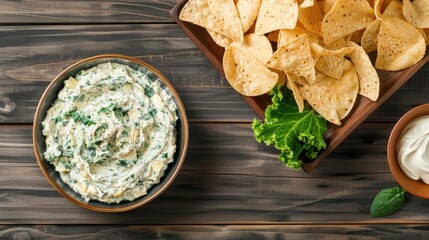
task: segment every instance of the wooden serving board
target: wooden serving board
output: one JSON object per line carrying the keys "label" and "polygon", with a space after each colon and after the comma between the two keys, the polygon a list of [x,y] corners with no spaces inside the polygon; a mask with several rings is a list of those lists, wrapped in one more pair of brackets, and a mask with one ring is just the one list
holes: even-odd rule
{"label": "wooden serving board", "polygon": [[[323,159],[327,158],[330,153],[351,133],[373,112],[380,106],[395,92],[417,72],[429,59],[429,56],[427,53],[422,60],[410,68],[401,71],[391,72],[378,70],[380,81],[380,92],[379,99],[375,102],[358,95],[354,108],[346,118],[342,120],[342,125],[340,126],[328,123],[328,129],[324,137],[327,144],[326,149],[322,151],[316,159],[312,160],[305,160],[302,167],[305,172],[309,173],[315,169]],[[220,73],[225,76],[222,64],[222,60],[224,52],[224,48],[217,45],[211,38],[207,31],[203,28],[191,23],[181,21],[179,18],[180,11],[188,0],[181,0],[170,12],[171,16]],[[242,96],[249,105],[261,119],[264,119],[264,112],[266,108],[270,103],[270,97],[266,95],[254,97]]]}

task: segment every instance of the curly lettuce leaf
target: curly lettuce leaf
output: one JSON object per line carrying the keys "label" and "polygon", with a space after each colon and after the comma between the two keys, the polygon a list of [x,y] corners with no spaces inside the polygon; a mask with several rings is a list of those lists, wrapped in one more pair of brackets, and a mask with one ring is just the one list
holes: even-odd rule
{"label": "curly lettuce leaf", "polygon": [[281,151],[279,158],[288,167],[294,169],[300,169],[302,164],[300,157],[303,153],[308,159],[314,159],[322,149],[326,148],[326,144],[324,140],[323,136],[327,130],[326,120],[312,110],[306,108],[300,113],[297,105],[291,93],[287,88],[283,93],[280,85],[271,90],[270,95],[272,98],[272,104],[268,106],[265,112],[265,123],[261,123],[255,119],[252,124],[252,128],[254,132],[254,136],[257,141],[269,145],[274,145],[276,149]]}

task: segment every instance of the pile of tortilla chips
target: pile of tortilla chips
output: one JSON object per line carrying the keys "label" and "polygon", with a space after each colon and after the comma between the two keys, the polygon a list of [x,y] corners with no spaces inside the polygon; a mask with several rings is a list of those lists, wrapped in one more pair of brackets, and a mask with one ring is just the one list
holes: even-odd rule
{"label": "pile of tortilla chips", "polygon": [[377,49],[377,57],[375,65],[378,69],[397,71],[413,65],[424,57],[428,40],[427,36],[429,25],[429,0],[406,0],[402,2],[398,0],[327,0],[318,1],[314,0],[189,0],[183,8],[179,16],[182,21],[187,21],[205,28],[217,44],[225,48],[223,63],[226,78],[234,89],[246,96],[255,96],[267,93],[277,84],[285,84],[293,91],[294,97],[301,111],[306,100],[322,117],[337,125],[352,111],[358,93],[374,101],[378,100],[380,84],[378,75],[367,54]]}

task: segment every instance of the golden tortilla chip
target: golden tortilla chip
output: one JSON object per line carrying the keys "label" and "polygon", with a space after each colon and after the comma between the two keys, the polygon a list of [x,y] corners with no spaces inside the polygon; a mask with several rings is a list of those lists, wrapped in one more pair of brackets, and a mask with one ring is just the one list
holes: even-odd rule
{"label": "golden tortilla chip", "polygon": [[359,30],[355,32],[350,35],[349,36],[348,40],[351,41],[352,41],[356,43],[360,43],[363,35],[366,29],[363,29]]}
{"label": "golden tortilla chip", "polygon": [[232,41],[233,40],[226,36],[217,32],[211,30],[207,30],[210,35],[211,36],[215,43],[222,47],[227,47]]}
{"label": "golden tortilla chip", "polygon": [[354,47],[355,51],[347,56],[351,57],[350,58],[354,66],[359,78],[359,94],[368,98],[373,101],[375,101],[378,99],[380,88],[380,81],[377,72],[363,48],[362,48],[357,44],[353,42],[349,41],[347,43],[349,47]]}
{"label": "golden tortilla chip", "polygon": [[268,37],[269,41],[273,42],[277,42],[278,41],[279,31],[280,30],[275,30],[277,31],[270,32],[268,35]]}
{"label": "golden tortilla chip", "polygon": [[422,35],[425,40],[426,45],[428,45],[429,41],[427,33],[428,32],[424,30],[426,29],[417,28],[417,29]]}
{"label": "golden tortilla chip", "polygon": [[269,60],[273,53],[272,47],[270,42],[266,36],[265,35],[259,36],[254,33],[252,33],[244,36],[244,41],[242,42],[234,42],[230,45],[232,45],[243,52],[252,55],[258,59],[263,63],[264,63]]}
{"label": "golden tortilla chip", "polygon": [[310,86],[305,86],[300,90],[302,95],[321,116],[333,123],[339,125],[341,124],[340,120],[345,118],[353,108],[358,92],[358,76],[352,64],[348,60],[344,60],[344,73],[341,79],[336,79],[326,76],[315,84]]}
{"label": "golden tortilla chip", "polygon": [[414,0],[411,4],[410,0],[403,0],[403,13],[405,17],[405,19],[413,25],[419,28],[429,28],[429,1],[427,0]]}
{"label": "golden tortilla chip", "polygon": [[300,36],[304,34],[307,34],[309,41],[312,42],[318,43],[319,41],[319,36],[315,33],[310,32],[305,29],[297,24],[297,26],[293,29],[285,29],[279,30],[279,32],[277,44],[277,48],[281,47],[287,43],[296,39]]}
{"label": "golden tortilla chip", "polygon": [[330,44],[336,40],[348,35],[356,31],[367,27],[374,19],[374,13],[368,2],[365,0],[356,0],[352,1],[348,0],[337,0],[331,10],[324,18],[322,24],[322,30],[325,44]]}
{"label": "golden tortilla chip", "polygon": [[316,80],[315,82],[316,84],[324,79],[327,75],[323,73],[316,69],[315,72],[316,72],[315,76],[316,74]]}
{"label": "golden tortilla chip", "polygon": [[325,7],[320,9],[322,9],[323,16],[324,16],[331,10],[334,5],[336,1],[337,0],[325,0],[323,6]]}
{"label": "golden tortilla chip", "polygon": [[299,11],[298,20],[305,28],[306,29],[311,32],[316,33],[321,36],[323,35],[322,30],[322,23],[323,17],[321,12],[317,4],[304,8],[299,8]]}
{"label": "golden tortilla chip", "polygon": [[426,33],[426,47],[429,43],[429,28],[426,28],[422,30]]}
{"label": "golden tortilla chip", "polygon": [[289,86],[290,84],[290,89],[291,89],[295,100],[299,109],[299,112],[302,112],[304,109],[304,100],[301,94],[297,85],[297,84],[293,78],[302,78],[290,73],[285,75],[287,75],[288,83]]}
{"label": "golden tortilla chip", "polygon": [[361,45],[362,47],[365,51],[367,53],[377,50],[378,40],[378,34],[380,30],[380,25],[381,19],[377,19],[371,23],[366,29],[361,39]]}
{"label": "golden tortilla chip", "polygon": [[330,44],[324,46],[326,49],[317,44],[312,44],[312,49],[313,57],[318,60],[315,63],[316,69],[329,76],[338,79],[343,75],[344,55],[348,53],[355,51],[353,48],[349,48],[346,43],[342,38]]}
{"label": "golden tortilla chip", "polygon": [[[324,48],[318,44],[316,43],[310,43],[312,54],[315,59],[319,58],[323,56],[338,55],[343,55],[343,56],[354,52],[356,48],[348,46],[344,47],[342,43],[336,44],[335,46],[335,43],[328,45],[328,49]],[[336,41],[339,42],[344,42],[342,41]]]}
{"label": "golden tortilla chip", "polygon": [[258,15],[259,9],[260,8],[261,0],[235,0],[236,7],[242,24],[243,30],[245,34],[251,27],[255,21]]}
{"label": "golden tortilla chip", "polygon": [[239,42],[243,41],[243,30],[240,18],[233,0],[209,0],[209,9],[212,15],[214,20],[220,28],[224,30],[225,34],[223,35],[227,36],[235,41]]}
{"label": "golden tortilla chip", "polygon": [[383,19],[385,17],[390,17],[397,18],[403,20],[405,19],[403,13],[402,7],[402,3],[397,0],[392,0],[383,12],[382,15]]}
{"label": "golden tortilla chip", "polygon": [[233,88],[240,93],[246,96],[256,96],[264,94],[271,90],[276,84],[278,80],[278,75],[267,68],[257,59],[251,55],[243,52],[233,46],[228,46],[225,50],[223,61],[223,66],[226,78]]}
{"label": "golden tortilla chip", "polygon": [[351,62],[345,59],[344,64],[344,74],[340,80],[328,77],[325,77],[322,82],[322,86],[324,86],[327,91],[327,93],[330,97],[332,106],[336,109],[338,116],[340,120],[344,119],[350,112],[352,110],[357,97],[359,86],[358,76]]}
{"label": "golden tortilla chip", "polygon": [[307,81],[311,84],[315,81],[315,75],[314,62],[311,53],[311,51],[307,35],[304,34],[294,40],[287,43],[275,52],[267,62],[266,65],[271,68],[282,70],[288,73],[293,73],[299,76],[305,77]]}
{"label": "golden tortilla chip", "polygon": [[419,61],[424,57],[426,49],[425,41],[421,33],[412,25],[402,20],[394,18],[384,18],[381,22],[377,48],[378,52],[375,66],[378,69],[393,71],[401,70],[410,67]]}
{"label": "golden tortilla chip", "polygon": [[185,5],[181,11],[179,17],[180,20],[193,23],[193,24],[198,25],[204,28],[226,35],[226,32],[217,25],[209,9],[209,0],[189,0]]}
{"label": "golden tortilla chip", "polygon": [[291,0],[263,0],[262,2],[256,22],[256,28],[255,30],[256,34],[261,35],[277,30],[282,29],[293,29],[297,23],[298,15],[298,4]]}
{"label": "golden tortilla chip", "polygon": [[276,85],[284,85],[286,81],[286,76],[285,72],[280,70],[274,69],[270,69],[270,70],[278,75],[278,80]]}
{"label": "golden tortilla chip", "polygon": [[301,8],[307,8],[312,6],[315,5],[315,1],[313,0],[300,0],[297,2],[301,5],[298,6]]}
{"label": "golden tortilla chip", "polygon": [[375,0],[374,5],[374,12],[377,19],[381,19],[382,17],[382,12],[385,1],[386,0]]}
{"label": "golden tortilla chip", "polygon": [[318,85],[308,85],[299,89],[301,94],[318,114],[319,114],[328,121],[332,123],[337,125],[341,125],[341,123],[336,110],[331,104],[331,99],[326,93],[325,88]]}

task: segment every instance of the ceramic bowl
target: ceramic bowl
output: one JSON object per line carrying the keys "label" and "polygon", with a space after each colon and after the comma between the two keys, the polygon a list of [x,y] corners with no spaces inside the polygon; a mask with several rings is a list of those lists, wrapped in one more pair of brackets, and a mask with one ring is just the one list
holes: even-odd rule
{"label": "ceramic bowl", "polygon": [[[153,67],[146,63],[138,59],[128,56],[113,54],[107,54],[87,58],[72,65],[59,74],[48,86],[42,96],[37,107],[34,119],[33,130],[33,140],[34,150],[38,164],[45,177],[56,190],[66,198],[72,202],[82,207],[92,210],[102,212],[118,212],[127,211],[141,206],[149,202],[161,194],[174,180],[183,164],[188,144],[188,122],[184,106],[178,94],[166,77]],[[42,134],[42,127],[41,123],[45,117],[48,110],[57,97],[58,93],[64,86],[64,81],[81,70],[90,68],[97,65],[108,61],[126,65],[138,71],[144,72],[152,81],[159,80],[162,86],[172,97],[177,106],[178,121],[176,122],[177,138],[177,150],[172,163],[170,163],[164,175],[159,183],[151,187],[146,195],[132,201],[127,201],[110,204],[92,200],[88,202],[83,199],[80,195],[74,191],[66,184],[62,180],[59,173],[55,169],[53,165],[46,161],[43,154],[46,151],[45,138]]]}
{"label": "ceramic bowl", "polygon": [[398,162],[397,155],[397,144],[401,137],[401,135],[408,124],[414,120],[422,116],[429,115],[429,104],[425,104],[416,107],[409,111],[403,116],[399,120],[394,127],[391,133],[388,141],[387,152],[388,165],[393,176],[395,178],[399,185],[403,187],[409,193],[422,198],[429,199],[429,185],[420,180],[414,180],[405,175]]}

